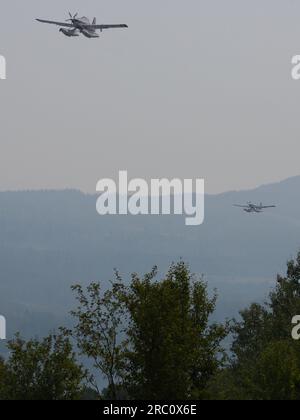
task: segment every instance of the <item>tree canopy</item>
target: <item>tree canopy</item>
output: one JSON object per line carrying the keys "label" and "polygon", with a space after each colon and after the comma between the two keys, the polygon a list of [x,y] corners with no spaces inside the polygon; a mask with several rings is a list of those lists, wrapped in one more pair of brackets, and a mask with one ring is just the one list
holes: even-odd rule
{"label": "tree canopy", "polygon": [[[172,265],[166,275],[159,279],[157,267],[143,276],[134,273],[128,281],[124,281],[118,271],[108,287],[104,288],[102,283],[92,283],[86,288],[76,284],[72,289],[77,300],[77,306],[71,313],[74,320],[73,328],[68,330],[61,328],[59,334],[51,334],[43,339],[23,340],[19,334],[8,343],[9,357],[5,360],[0,358],[0,400],[65,400],[88,399],[197,400],[300,400],[300,341],[292,338],[292,321],[300,312],[300,252],[296,259],[288,262],[286,275],[277,277],[275,286],[265,304],[254,303],[240,312],[240,319],[222,324],[212,321],[217,301],[216,293],[210,295],[203,278],[192,274],[187,264],[182,261]],[[80,355],[92,361],[92,372],[87,372],[78,361]],[[108,383],[104,390],[99,389],[98,380],[100,374]],[[224,339],[231,340],[231,351],[224,352]]]}

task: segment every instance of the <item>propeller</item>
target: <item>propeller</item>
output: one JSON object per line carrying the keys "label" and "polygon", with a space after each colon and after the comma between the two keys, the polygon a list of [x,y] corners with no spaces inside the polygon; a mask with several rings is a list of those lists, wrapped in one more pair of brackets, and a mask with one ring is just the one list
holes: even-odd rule
{"label": "propeller", "polygon": [[78,13],[76,13],[73,17],[70,11],[69,14],[70,18],[66,20],[68,22],[69,21],[73,22],[76,18],[78,15]]}

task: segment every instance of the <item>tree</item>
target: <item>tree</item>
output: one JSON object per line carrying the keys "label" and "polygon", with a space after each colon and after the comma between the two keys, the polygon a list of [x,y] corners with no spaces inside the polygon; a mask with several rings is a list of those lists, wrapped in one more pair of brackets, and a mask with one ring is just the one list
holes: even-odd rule
{"label": "tree", "polygon": [[238,362],[248,363],[252,360],[257,358],[271,338],[270,314],[266,308],[258,304],[252,304],[249,308],[240,312],[241,322],[235,322],[234,327],[233,325],[234,341],[232,347],[233,354]]}
{"label": "tree", "polygon": [[201,280],[194,278],[191,274],[188,267],[183,261],[172,266],[165,279],[159,282],[155,280],[157,273],[156,267],[152,272],[141,279],[137,275],[133,275],[131,284],[125,294],[124,299],[129,315],[129,322],[127,331],[128,343],[126,384],[132,397],[138,399],[179,399],[204,398],[206,385],[211,377],[218,369],[221,364],[222,349],[221,344],[227,333],[226,327],[216,324],[210,324],[209,319],[215,308],[216,296],[209,298],[206,284]]}
{"label": "tree", "polygon": [[36,340],[24,341],[18,334],[13,341],[8,342],[8,349],[10,352],[10,357],[6,363],[0,362],[0,398],[4,400],[75,400],[81,398],[83,390],[82,382],[86,374],[82,367],[78,365],[69,339],[60,334],[58,335],[50,335],[41,341]]}
{"label": "tree", "polygon": [[[241,312],[241,322],[235,322],[233,330],[234,336],[232,348],[233,358],[230,366],[223,375],[217,378],[221,381],[231,379],[231,398],[227,393],[226,398],[230,399],[239,394],[239,399],[266,400],[300,400],[300,343],[291,339],[292,319],[295,315],[300,314],[300,252],[296,259],[288,262],[286,277],[278,276],[276,288],[270,293],[269,301],[263,305],[253,304],[247,309]],[[222,388],[220,382],[217,387],[215,381],[214,388],[219,390],[216,397],[223,398],[225,393],[219,392]],[[235,393],[238,388],[240,393]]]}
{"label": "tree", "polygon": [[[209,298],[206,284],[201,280],[194,278],[185,263],[181,262],[172,266],[165,279],[156,281],[157,267],[140,279],[137,274],[132,275],[130,284],[126,287],[117,271],[115,280],[109,289],[103,290],[100,283],[93,283],[85,290],[79,285],[72,287],[77,296],[78,306],[72,313],[76,321],[73,331],[69,332],[76,340],[81,353],[92,359],[94,368],[107,378],[108,386],[102,394],[102,398],[161,399],[175,399],[204,398],[206,384],[222,363],[222,350],[221,343],[227,333],[226,326],[210,323],[210,317],[215,308],[216,296]],[[92,376],[91,381],[97,390],[97,383]]]}
{"label": "tree", "polygon": [[4,391],[4,386],[5,382],[6,368],[5,364],[4,359],[0,357],[0,400],[3,399]]}
{"label": "tree", "polygon": [[252,391],[252,398],[256,400],[300,400],[300,362],[299,351],[287,341],[274,341],[267,346],[260,355],[255,365],[256,369],[255,373],[253,376],[253,384],[255,384]]}
{"label": "tree", "polygon": [[[81,286],[77,285],[72,287],[77,296],[77,300],[79,304],[76,310],[71,313],[76,320],[76,324],[73,330],[69,332],[76,340],[80,353],[92,359],[94,368],[104,376],[108,382],[108,391],[105,393],[112,399],[117,399],[124,353],[122,340],[123,324],[125,317],[124,307],[122,303],[121,294],[124,288],[117,274],[116,281],[111,283],[111,289],[103,291],[99,283],[93,283],[87,287],[86,293]],[[93,376],[90,376],[90,382],[100,397],[101,392],[98,388],[97,382]]]}
{"label": "tree", "polygon": [[291,321],[294,316],[300,314],[300,251],[295,260],[289,261],[287,265],[287,273],[285,277],[279,276],[277,278],[277,285],[274,291],[270,295],[270,302],[268,306],[270,309],[272,317],[272,325],[273,337],[279,340],[288,339],[289,341],[291,334]]}

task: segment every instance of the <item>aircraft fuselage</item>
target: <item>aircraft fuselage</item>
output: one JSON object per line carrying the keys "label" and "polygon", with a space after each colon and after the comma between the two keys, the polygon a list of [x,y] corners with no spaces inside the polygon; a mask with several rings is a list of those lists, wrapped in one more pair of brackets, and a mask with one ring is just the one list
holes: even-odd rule
{"label": "aircraft fuselage", "polygon": [[[99,38],[99,34],[95,30],[90,27],[90,23],[88,21],[84,21],[80,19],[72,19],[72,24],[73,24],[75,29],[76,29],[86,37],[89,38]],[[78,36],[76,35],[67,35],[70,36]]]}

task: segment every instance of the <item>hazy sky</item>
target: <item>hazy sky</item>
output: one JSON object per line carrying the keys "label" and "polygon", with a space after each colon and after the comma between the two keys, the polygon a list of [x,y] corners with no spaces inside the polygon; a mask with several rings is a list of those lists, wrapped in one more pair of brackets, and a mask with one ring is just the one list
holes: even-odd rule
{"label": "hazy sky", "polygon": [[[246,188],[300,174],[300,83],[291,79],[291,57],[300,53],[300,2],[296,0],[50,0],[1,0],[0,54],[5,55],[8,65],[8,80],[0,82],[0,151],[0,189],[73,188],[94,192],[97,181],[103,177],[115,177],[119,170],[128,169],[130,177],[205,177],[208,192]],[[128,23],[130,29],[105,31],[100,39],[66,38],[55,27],[35,23],[35,17],[64,20],[69,10],[90,17],[97,16],[98,23]]]}

